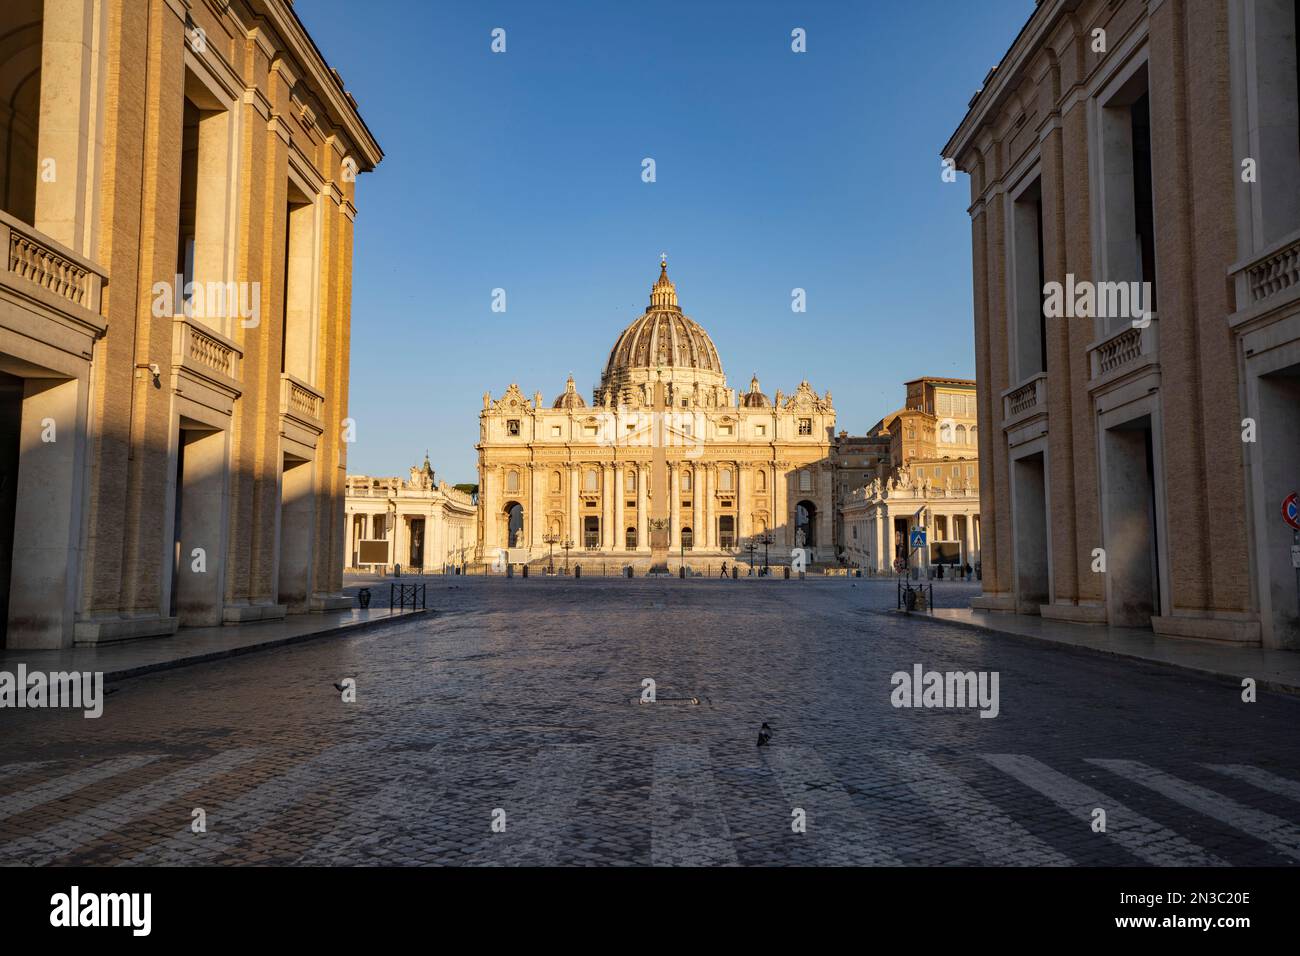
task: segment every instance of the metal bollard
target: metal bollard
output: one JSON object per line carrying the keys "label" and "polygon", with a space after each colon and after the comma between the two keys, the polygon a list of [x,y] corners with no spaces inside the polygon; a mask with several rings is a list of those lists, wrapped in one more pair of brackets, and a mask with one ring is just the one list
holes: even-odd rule
{"label": "metal bollard", "polygon": [[574,568],[574,575],[575,579],[580,578],[581,576],[581,566],[575,563]]}

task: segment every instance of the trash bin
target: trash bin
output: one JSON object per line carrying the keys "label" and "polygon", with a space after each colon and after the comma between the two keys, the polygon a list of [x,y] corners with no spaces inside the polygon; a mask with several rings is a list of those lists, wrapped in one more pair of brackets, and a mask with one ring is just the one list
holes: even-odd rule
{"label": "trash bin", "polygon": [[401,567],[400,563],[394,565],[394,577],[401,577]]}
{"label": "trash bin", "polygon": [[917,591],[909,586],[904,590],[904,604],[906,611],[910,612],[915,610],[917,605]]}
{"label": "trash bin", "polygon": [[790,577],[790,568],[788,565],[783,568],[784,579],[788,580]]}
{"label": "trash bin", "polygon": [[686,575],[686,570],[685,566],[679,568],[679,579],[685,579]]}
{"label": "trash bin", "polygon": [[359,606],[363,609],[369,608],[371,601],[371,592],[369,588],[361,588],[358,594],[358,598]]}
{"label": "trash bin", "polygon": [[513,578],[514,574],[514,568],[513,564],[506,564],[506,574],[507,578]]}
{"label": "trash bin", "polygon": [[738,577],[738,568],[734,566],[732,568],[732,579],[737,581]]}

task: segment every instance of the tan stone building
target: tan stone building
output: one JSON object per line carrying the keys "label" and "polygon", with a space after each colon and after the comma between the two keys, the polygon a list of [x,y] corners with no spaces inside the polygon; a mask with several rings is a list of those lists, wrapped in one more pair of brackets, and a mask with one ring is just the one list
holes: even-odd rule
{"label": "tan stone building", "polygon": [[180,626],[257,620],[341,603],[344,455],[355,172],[372,169],[382,155],[336,72],[325,63],[287,0],[204,3],[179,0],[7,0],[0,8],[0,236],[7,254],[0,281],[0,617],[8,647],[55,647],[172,633]]}
{"label": "tan stone building", "polygon": [[399,564],[404,572],[444,573],[475,558],[476,505],[471,495],[437,480],[427,455],[422,466],[411,468],[409,478],[348,475],[346,483],[346,570],[378,572],[392,570]]}
{"label": "tan stone building", "polygon": [[[849,565],[876,573],[889,573],[898,563],[923,571],[954,559],[959,567],[980,565],[980,534],[976,384],[973,380],[924,377],[906,383],[906,406],[880,420],[868,433],[875,439],[871,447],[885,450],[873,472],[863,472],[864,480],[846,490],[839,503],[844,559]],[[917,526],[926,530],[926,549],[910,547],[911,533]],[[836,455],[850,461],[855,447],[844,443]]]}
{"label": "tan stone building", "polygon": [[833,469],[830,452],[836,417],[830,392],[821,397],[804,381],[791,393],[764,394],[755,375],[745,393],[729,388],[714,344],[702,327],[683,313],[663,263],[646,312],[619,334],[589,406],[570,377],[565,390],[548,403],[539,391],[529,398],[513,383],[499,399],[485,393],[480,417],[478,530],[479,560],[490,561],[504,548],[511,563],[542,562],[569,541],[580,561],[587,555],[641,568],[652,562],[652,531],[661,531],[673,563],[734,560],[751,541],[769,533],[771,560],[785,560],[793,547],[806,547],[810,561],[833,561]]}
{"label": "tan stone building", "polygon": [[982,439],[983,595],[978,606],[1068,620],[1151,627],[1157,634],[1300,648],[1291,530],[1281,519],[1281,502],[1300,482],[1300,156],[1295,3],[1285,0],[1043,0],[983,86],[943,153],[970,175],[979,420]]}

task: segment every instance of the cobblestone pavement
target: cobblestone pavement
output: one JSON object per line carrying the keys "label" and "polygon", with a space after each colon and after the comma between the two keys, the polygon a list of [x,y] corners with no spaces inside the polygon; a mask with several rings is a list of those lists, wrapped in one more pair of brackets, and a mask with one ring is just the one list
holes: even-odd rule
{"label": "cobblestone pavement", "polygon": [[[1265,693],[1248,705],[1232,685],[891,614],[893,583],[867,580],[527,580],[428,578],[432,619],[122,681],[96,721],[68,711],[0,710],[0,864],[965,864],[988,865],[1295,864],[1300,858],[1300,700]],[[986,720],[974,709],[894,708],[891,673],[924,670],[999,672],[999,714]],[[936,583],[938,604],[960,604],[978,585]],[[332,685],[349,676],[357,681],[357,702],[345,703]],[[656,681],[657,704],[638,704],[644,678]],[[770,748],[754,745],[763,720],[776,729]],[[195,808],[206,813],[206,833],[190,831]],[[1092,831],[1093,809],[1106,810],[1106,832]],[[793,831],[802,810],[807,832]]]}

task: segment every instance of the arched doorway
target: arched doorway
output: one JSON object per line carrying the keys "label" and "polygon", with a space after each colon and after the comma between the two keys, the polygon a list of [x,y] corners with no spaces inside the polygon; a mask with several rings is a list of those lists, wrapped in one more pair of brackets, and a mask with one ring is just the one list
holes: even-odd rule
{"label": "arched doorway", "polygon": [[796,507],[795,536],[794,541],[796,546],[802,546],[812,548],[817,547],[816,530],[816,507],[811,501],[801,500]]}
{"label": "arched doorway", "polygon": [[524,508],[517,502],[508,502],[505,507],[506,524],[505,547],[509,548],[522,547],[524,543]]}

